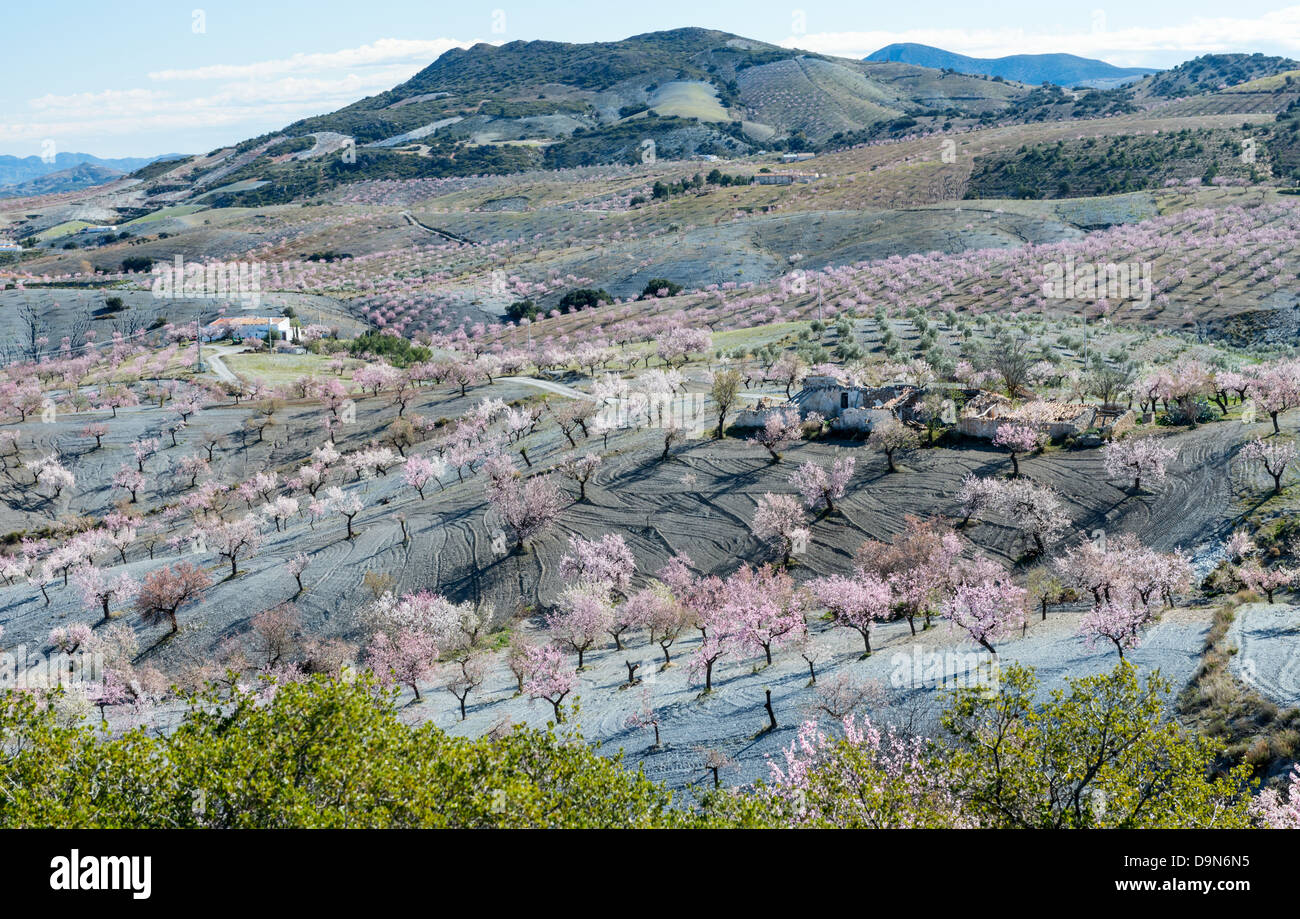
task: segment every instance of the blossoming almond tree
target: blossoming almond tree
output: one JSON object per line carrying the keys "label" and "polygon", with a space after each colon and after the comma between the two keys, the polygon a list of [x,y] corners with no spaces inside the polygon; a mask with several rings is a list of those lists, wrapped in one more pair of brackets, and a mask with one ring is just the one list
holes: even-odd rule
{"label": "blossoming almond tree", "polygon": [[1267,440],[1259,438],[1248,443],[1242,448],[1241,455],[1247,462],[1258,463],[1274,481],[1274,495],[1281,494],[1281,480],[1287,468],[1297,457],[1297,448],[1293,442],[1273,439]]}
{"label": "blossoming almond tree", "polygon": [[529,542],[549,529],[558,517],[563,505],[563,500],[552,474],[535,475],[525,478],[515,474],[502,478],[498,483],[488,482],[487,495],[489,502],[513,537],[514,551],[525,551]]}
{"label": "blossoming almond tree", "polygon": [[563,461],[558,468],[561,473],[578,484],[579,488],[578,502],[586,502],[586,485],[602,462],[602,458],[598,455],[593,453],[587,453],[579,457],[570,457]]}
{"label": "blossoming almond tree", "polygon": [[856,461],[852,456],[836,457],[829,469],[813,461],[809,461],[803,464],[791,474],[789,481],[799,491],[806,507],[814,511],[824,508],[827,514],[835,513],[834,501],[842,498],[852,477]]}
{"label": "blossoming almond tree", "polygon": [[113,575],[92,564],[83,564],[72,573],[72,580],[86,608],[101,611],[105,622],[111,618],[110,604],[127,598],[136,592],[138,584],[129,574],[123,573]]}
{"label": "blossoming almond tree", "polygon": [[1255,797],[1250,806],[1251,815],[1263,826],[1270,829],[1300,829],[1300,766],[1295,766],[1289,776],[1289,782],[1283,790],[1272,788],[1265,788]]}
{"label": "blossoming almond tree", "polygon": [[1109,442],[1103,449],[1103,460],[1107,476],[1111,478],[1133,478],[1133,492],[1140,491],[1144,480],[1152,484],[1162,483],[1166,476],[1166,464],[1176,456],[1176,451],[1163,445],[1155,436],[1131,437]]}
{"label": "blossoming almond tree", "polygon": [[426,678],[436,664],[439,652],[432,635],[423,630],[403,629],[394,636],[381,632],[376,635],[368,651],[367,659],[372,670],[381,683],[387,684],[395,681],[410,687],[417,702],[421,699],[418,683]]}
{"label": "blossoming almond tree", "polygon": [[584,655],[613,625],[614,616],[607,585],[597,582],[579,583],[569,588],[559,597],[557,610],[546,617],[546,623],[553,636],[578,654],[577,670],[584,669]]}
{"label": "blossoming almond tree", "polygon": [[1002,447],[1008,451],[1013,465],[1013,476],[1019,476],[1019,455],[1031,452],[1039,446],[1040,438],[1038,432],[1031,427],[1012,423],[1004,423],[997,427],[993,441],[995,445]]}
{"label": "blossoming almond tree", "polygon": [[561,704],[576,686],[577,677],[575,669],[565,661],[563,653],[557,646],[549,645],[529,646],[524,651],[524,691],[533,699],[544,699],[552,704],[556,723],[564,723],[564,715]]}
{"label": "blossoming almond tree", "polygon": [[574,534],[569,540],[569,551],[560,561],[560,575],[567,581],[583,583],[603,583],[607,590],[622,594],[627,592],[636,569],[635,558],[622,535],[610,533],[594,541]]}
{"label": "blossoming almond tree", "polygon": [[891,590],[886,582],[872,573],[860,571],[853,576],[833,575],[814,580],[808,585],[814,596],[833,616],[836,624],[854,629],[860,634],[864,642],[863,660],[871,655],[871,634],[873,623],[890,617],[893,599]]}
{"label": "blossoming almond tree", "polygon": [[1080,632],[1091,647],[1099,637],[1111,641],[1123,661],[1125,649],[1132,649],[1140,643],[1142,629],[1151,621],[1150,609],[1132,594],[1094,605],[1084,616],[1080,624]]}
{"label": "blossoming almond tree", "polygon": [[346,523],[346,539],[350,541],[354,539],[353,520],[364,508],[364,504],[354,492],[346,492],[338,486],[329,486],[324,493],[324,500],[330,509],[344,516]]}
{"label": "blossoming almond tree", "polygon": [[997,652],[992,641],[1010,632],[1014,627],[1023,625],[1026,617],[1026,592],[1003,574],[989,574],[976,580],[964,581],[956,585],[943,609],[952,623],[966,630],[971,639],[996,656]]}
{"label": "blossoming almond tree", "polygon": [[403,468],[403,479],[405,484],[415,489],[422,501],[425,496],[425,488],[430,481],[434,481],[438,479],[433,461],[424,455],[414,454],[406,458]]}
{"label": "blossoming almond tree", "polygon": [[1262,565],[1258,559],[1252,559],[1238,568],[1238,575],[1246,586],[1251,590],[1265,595],[1269,604],[1274,603],[1274,595],[1279,589],[1293,585],[1299,573],[1296,569],[1282,566],[1267,568]]}
{"label": "blossoming almond tree", "polygon": [[804,513],[796,499],[790,495],[775,495],[766,492],[759,500],[750,525],[754,535],[762,542],[775,547],[782,553],[782,565],[788,566],[798,538],[806,538]]}
{"label": "blossoming almond tree", "polygon": [[797,639],[805,630],[802,597],[788,574],[769,565],[756,569],[743,565],[724,581],[724,610],[721,614],[729,624],[727,631],[731,640],[743,653],[754,654],[761,652],[767,665],[771,665],[773,647]]}
{"label": "blossoming almond tree", "polygon": [[668,586],[660,581],[652,581],[648,586],[631,594],[618,611],[619,620],[629,629],[642,628],[646,630],[649,645],[659,644],[664,657],[663,670],[672,665],[669,649],[678,638],[683,630],[689,627],[691,618],[688,612],[677,600]]}
{"label": "blossoming almond tree", "polygon": [[989,480],[989,505],[993,511],[1031,543],[1033,552],[1040,555],[1050,546],[1060,541],[1068,530],[1070,522],[1060,498],[1052,489],[1035,483],[1025,477],[1007,480]]}
{"label": "blossoming almond tree", "polygon": [[786,409],[772,411],[767,416],[762,427],[748,440],[763,447],[768,451],[774,464],[781,461],[781,450],[802,439],[802,424],[798,410]]}
{"label": "blossoming almond tree", "polygon": [[152,625],[164,620],[170,623],[172,634],[179,630],[177,614],[180,609],[198,600],[204,590],[212,584],[211,579],[203,569],[188,562],[180,562],[174,565],[155,570],[146,575],[135,596],[135,607],[145,625]]}
{"label": "blossoming almond tree", "polygon": [[257,516],[253,514],[231,521],[222,520],[210,525],[197,528],[196,534],[209,549],[230,562],[230,577],[234,578],[238,574],[237,559],[255,556],[260,549],[264,540]]}
{"label": "blossoming almond tree", "polygon": [[127,491],[130,495],[130,503],[136,503],[138,499],[138,492],[144,487],[145,479],[143,473],[125,464],[113,475],[113,484]]}

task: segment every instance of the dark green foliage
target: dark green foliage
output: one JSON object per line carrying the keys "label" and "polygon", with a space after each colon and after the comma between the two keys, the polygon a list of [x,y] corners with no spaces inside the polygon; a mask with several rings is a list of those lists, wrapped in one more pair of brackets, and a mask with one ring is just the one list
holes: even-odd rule
{"label": "dark green foliage", "polygon": [[579,308],[594,307],[613,302],[613,297],[606,291],[602,289],[581,288],[570,291],[561,298],[558,307],[563,314]]}
{"label": "dark green foliage", "polygon": [[540,311],[536,304],[530,298],[525,300],[517,301],[509,305],[506,310],[506,314],[509,318],[517,321],[524,318],[530,319],[534,319]]}
{"label": "dark green foliage", "polygon": [[378,332],[367,332],[351,342],[349,352],[353,357],[368,353],[383,358],[396,367],[404,367],[430,360],[431,354],[427,347],[413,345],[409,340],[398,336],[382,334]]}
{"label": "dark green foliage", "polygon": [[129,256],[122,261],[121,268],[123,272],[146,272],[151,270],[154,260],[153,258],[146,256]]}
{"label": "dark green foliage", "polygon": [[[647,299],[660,296],[674,296],[682,291],[683,286],[670,280],[662,278],[652,278],[646,284],[638,299]],[[660,291],[666,291],[666,294],[661,294]]]}

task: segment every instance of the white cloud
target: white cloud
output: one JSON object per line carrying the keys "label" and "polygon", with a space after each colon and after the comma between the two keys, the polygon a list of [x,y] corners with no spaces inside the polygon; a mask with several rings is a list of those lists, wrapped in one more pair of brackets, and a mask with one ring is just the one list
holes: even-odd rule
{"label": "white cloud", "polygon": [[[285,125],[303,117],[331,111],[404,82],[452,47],[470,47],[472,42],[441,38],[430,40],[385,39],[356,48],[241,65],[216,65],[151,73],[156,86],[59,95],[49,94],[29,100],[32,119],[0,124],[0,143],[56,137],[89,147],[96,136],[126,136],[132,133],[246,125],[248,135],[264,132],[267,125]],[[210,86],[200,93],[173,87],[181,81],[207,81]]]}
{"label": "white cloud", "polygon": [[1277,53],[1300,55],[1300,6],[1292,6],[1249,19],[1226,17],[1198,17],[1185,22],[1155,27],[1107,28],[1105,17],[1099,10],[1090,21],[1092,29],[1035,32],[1006,28],[985,29],[931,28],[893,32],[881,31],[812,33],[786,38],[781,45],[844,57],[861,58],[886,45],[902,41],[925,44],[976,57],[990,57],[1034,53],[1067,53],[1104,59],[1117,64],[1135,66],[1166,60],[1171,52],[1183,58],[1207,53],[1252,52],[1267,48]]}
{"label": "white cloud", "polygon": [[423,67],[451,48],[469,48],[474,42],[446,38],[428,40],[382,39],[368,45],[332,52],[306,54],[300,53],[287,58],[244,64],[212,65],[189,69],[156,71],[149,74],[150,78],[157,81],[189,80],[254,79],[289,73],[318,73],[387,64],[398,61],[417,62]]}

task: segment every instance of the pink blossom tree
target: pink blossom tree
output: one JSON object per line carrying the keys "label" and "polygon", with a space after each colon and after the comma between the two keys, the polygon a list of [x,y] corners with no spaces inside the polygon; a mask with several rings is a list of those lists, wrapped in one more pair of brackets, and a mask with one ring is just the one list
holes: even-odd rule
{"label": "pink blossom tree", "polygon": [[766,492],[759,500],[751,522],[751,529],[758,540],[776,548],[782,553],[782,564],[787,567],[798,540],[807,538],[804,513],[797,500],[791,495],[775,495]]}
{"label": "pink blossom tree", "polygon": [[1043,554],[1050,545],[1060,541],[1068,530],[1070,523],[1062,502],[1056,492],[1046,486],[1039,485],[1028,479],[1018,478],[1007,480],[990,480],[990,506],[1007,524],[1019,532],[1036,554]]}
{"label": "pink blossom tree", "polygon": [[981,477],[968,473],[963,479],[957,495],[963,518],[958,526],[965,527],[973,517],[993,506],[997,490],[995,480]]}
{"label": "pink blossom tree", "polygon": [[421,699],[418,682],[427,678],[437,661],[439,652],[432,635],[421,629],[403,629],[393,636],[383,632],[376,634],[368,651],[367,657],[369,665],[379,680],[386,685],[394,681],[410,687],[417,702]]}
{"label": "pink blossom tree", "polygon": [[436,481],[435,468],[433,462],[427,457],[416,453],[407,458],[403,466],[403,479],[405,484],[415,489],[422,501],[425,496],[424,490],[430,481]]}
{"label": "pink blossom tree", "polygon": [[806,507],[815,511],[824,508],[829,515],[835,512],[834,501],[843,497],[847,486],[852,477],[855,465],[855,458],[848,456],[836,457],[829,470],[824,466],[812,461],[803,464],[791,474],[789,481],[799,491]]}
{"label": "pink blossom tree", "polygon": [[575,688],[577,679],[576,670],[566,662],[562,651],[556,646],[548,644],[528,647],[524,650],[524,690],[531,699],[544,699],[552,704],[556,723],[564,723],[564,714],[560,704]]}
{"label": "pink blossom tree", "polygon": [[1143,480],[1156,484],[1163,482],[1166,476],[1166,464],[1176,456],[1176,451],[1163,445],[1154,436],[1132,437],[1112,441],[1103,448],[1103,459],[1107,476],[1111,478],[1133,478],[1133,491],[1140,491]]}
{"label": "pink blossom tree", "polygon": [[101,611],[105,622],[111,618],[110,605],[116,601],[121,601],[135,594],[139,585],[129,574],[123,573],[113,575],[92,564],[85,564],[72,571],[72,583],[80,595],[83,605],[88,609]]}
{"label": "pink blossom tree", "polygon": [[756,569],[744,565],[725,580],[722,617],[729,623],[727,631],[730,639],[743,653],[764,655],[766,664],[771,666],[773,647],[795,639],[805,630],[802,597],[788,574],[769,565]]}
{"label": "pink blossom tree", "polygon": [[1294,363],[1281,363],[1267,366],[1253,378],[1248,391],[1253,402],[1270,415],[1274,434],[1280,434],[1279,415],[1300,403],[1300,372]]}
{"label": "pink blossom tree", "polygon": [[1033,427],[1011,423],[1003,423],[997,427],[993,441],[995,445],[1004,448],[1009,453],[1013,466],[1013,475],[1019,476],[1018,455],[1031,452],[1039,447],[1039,434]]}
{"label": "pink blossom tree", "polygon": [[559,571],[562,578],[569,582],[605,584],[607,590],[620,594],[626,594],[636,570],[635,557],[620,534],[606,534],[599,539],[591,540],[575,535],[569,538],[569,552],[561,558]]}
{"label": "pink blossom tree", "polygon": [[304,588],[302,581],[302,576],[309,565],[310,561],[309,557],[303,552],[298,552],[286,563],[286,568],[294,578],[296,583],[297,589],[295,597],[303,592]]}
{"label": "pink blossom tree", "polygon": [[1266,440],[1259,438],[1246,444],[1241,451],[1242,457],[1249,463],[1258,463],[1274,481],[1274,495],[1281,494],[1281,480],[1287,468],[1296,459],[1297,449],[1293,442],[1273,439]]}
{"label": "pink blossom tree", "polygon": [[646,629],[649,644],[659,644],[664,656],[664,663],[662,669],[671,666],[670,648],[690,622],[689,614],[673,595],[668,586],[658,581],[654,581],[649,585],[631,594],[618,610],[618,617],[627,629]]}
{"label": "pink blossom tree", "polygon": [[748,440],[752,443],[764,447],[770,454],[772,463],[781,462],[781,450],[802,439],[802,422],[798,411],[793,409],[777,409],[768,414],[762,427]]}
{"label": "pink blossom tree", "polygon": [[963,628],[974,641],[996,656],[992,641],[1008,633],[1016,626],[1023,626],[1026,619],[1026,591],[1013,583],[1010,578],[1000,574],[992,574],[970,581],[958,582],[944,607],[944,612],[954,624]]}
{"label": "pink blossom tree", "polygon": [[932,614],[942,595],[954,582],[955,564],[961,550],[961,540],[945,523],[937,519],[924,520],[908,515],[904,519],[904,531],[888,543],[872,540],[864,541],[855,554],[855,563],[861,573],[871,574],[887,583],[891,592],[893,608],[907,618],[911,632],[916,635],[916,617],[923,617],[925,629],[930,627]]}
{"label": "pink blossom tree", "polygon": [[600,583],[585,583],[570,587],[559,597],[557,609],[546,617],[546,624],[555,639],[571,648],[578,655],[577,670],[584,669],[584,654],[613,626],[614,614],[607,587]]}
{"label": "pink blossom tree", "polygon": [[1300,766],[1294,766],[1285,789],[1265,788],[1250,802],[1250,813],[1263,827],[1271,829],[1300,829]]}
{"label": "pink blossom tree", "polygon": [[886,582],[872,573],[859,571],[855,576],[832,575],[814,580],[808,585],[814,596],[832,615],[836,624],[858,631],[864,642],[863,660],[871,655],[871,633],[874,622],[886,620],[891,615],[893,599],[891,590]]}
{"label": "pink blossom tree", "polygon": [[550,528],[558,517],[564,503],[551,473],[523,478],[516,474],[504,478],[498,483],[489,483],[487,489],[488,500],[500,518],[512,534],[514,551],[525,551],[529,542]]}
{"label": "pink blossom tree", "polygon": [[181,562],[151,572],[146,575],[135,596],[135,608],[147,626],[163,621],[170,622],[172,634],[179,630],[177,615],[180,609],[197,601],[205,589],[211,585],[211,579],[203,569],[188,562]]}
{"label": "pink blossom tree", "polygon": [[130,493],[130,503],[136,503],[138,499],[138,493],[145,485],[145,478],[142,473],[128,465],[124,465],[113,475],[113,484]]}
{"label": "pink blossom tree", "polygon": [[1274,603],[1274,595],[1280,589],[1294,585],[1298,572],[1294,569],[1282,566],[1267,568],[1262,565],[1258,559],[1252,559],[1238,568],[1238,575],[1246,586],[1251,590],[1265,595],[1269,604]]}
{"label": "pink blossom tree", "polygon": [[344,516],[346,523],[346,539],[350,541],[354,539],[353,520],[364,508],[364,504],[358,495],[354,492],[346,492],[338,486],[329,486],[324,493],[324,498],[330,509]]}
{"label": "pink blossom tree", "polygon": [[199,528],[198,534],[210,549],[230,562],[230,579],[238,575],[237,565],[238,559],[254,556],[260,549],[264,540],[256,515],[249,514],[241,518],[231,521],[219,521],[213,524]]}
{"label": "pink blossom tree", "polygon": [[1150,609],[1134,595],[1126,595],[1111,601],[1104,601],[1093,606],[1083,617],[1080,624],[1080,632],[1091,647],[1098,638],[1103,638],[1113,643],[1122,661],[1126,649],[1134,648],[1139,644],[1142,630],[1151,620]]}

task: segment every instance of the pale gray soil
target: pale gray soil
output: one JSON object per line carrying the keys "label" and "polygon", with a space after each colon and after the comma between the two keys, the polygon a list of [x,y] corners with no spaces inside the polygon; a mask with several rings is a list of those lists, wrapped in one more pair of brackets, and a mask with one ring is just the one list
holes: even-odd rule
{"label": "pale gray soil", "polygon": [[1300,605],[1283,602],[1280,595],[1272,605],[1265,602],[1246,604],[1239,607],[1228,633],[1228,640],[1236,652],[1231,660],[1231,670],[1245,683],[1280,706],[1300,706]]}
{"label": "pale gray soil", "polygon": [[[247,635],[255,614],[292,598],[301,612],[304,634],[364,640],[356,613],[373,596],[362,580],[368,571],[392,574],[397,593],[434,589],[456,600],[488,600],[496,606],[498,623],[525,606],[548,605],[564,586],[557,569],[570,534],[621,533],[637,556],[639,579],[651,576],[673,553],[687,553],[699,570],[724,572],[768,555],[748,531],[753,509],[763,492],[791,492],[786,479],[799,462],[847,451],[858,457],[857,471],[839,514],[812,523],[812,547],[793,571],[798,579],[847,570],[860,541],[899,533],[906,512],[923,517],[955,513],[954,495],[965,472],[994,475],[1010,471],[1004,454],[989,447],[926,449],[901,460],[902,472],[888,474],[883,459],[852,441],[808,443],[787,450],[783,463],[771,464],[763,450],[738,439],[686,442],[668,462],[660,462],[661,436],[654,430],[614,435],[605,451],[599,441],[579,445],[607,454],[582,503],[574,501],[528,554],[497,558],[491,549],[494,530],[478,476],[427,491],[424,501],[400,482],[399,472],[358,482],[340,472],[331,480],[362,495],[367,507],[355,520],[356,539],[346,540],[342,517],[291,521],[283,534],[270,531],[260,555],[239,561],[239,576],[227,580],[228,565],[213,555],[196,556],[217,581],[197,608],[185,612],[180,635],[140,627],[141,659],[174,674],[212,658],[222,639]],[[626,679],[625,657],[658,659],[635,635],[627,655],[606,648],[591,654],[579,688],[583,732],[646,762],[647,772],[680,787],[703,779],[697,745],[718,745],[741,763],[727,781],[746,781],[764,774],[763,756],[777,752],[814,698],[804,661],[791,649],[781,650],[772,668],[754,673],[754,662],[723,659],[711,697],[697,701],[698,686],[688,685],[685,662],[696,639],[672,649],[676,665],[646,684],[663,716],[664,749],[648,752],[649,736],[622,725],[642,689],[617,689]],[[1097,528],[1134,531],[1159,549],[1198,548],[1209,564],[1231,514],[1232,488],[1220,469],[1250,430],[1235,423],[1206,425],[1174,437],[1182,451],[1166,486],[1136,497],[1104,481],[1099,451],[1057,451],[1022,461],[1022,472],[1061,491],[1080,539]],[[79,432],[87,422],[107,415],[60,416],[53,424],[26,423],[25,455],[58,449],[78,477],[77,496],[67,508],[30,493],[28,473],[11,468],[0,474],[0,530],[35,529],[68,512],[103,516],[124,494],[109,483],[137,436],[159,433],[167,413],[138,407],[121,411],[101,451]],[[237,433],[248,407],[208,407],[181,436],[181,448],[166,447],[145,466],[151,474],[140,509],[179,499],[188,484],[166,472],[173,457],[195,450],[200,431],[228,431],[228,442],[217,452],[219,476],[235,480],[267,468],[287,474],[323,439],[321,408],[311,401],[288,403],[262,443]],[[859,663],[859,636],[842,630],[819,633],[819,678],[823,683],[842,672],[879,684],[883,694],[869,706],[878,719],[931,728],[939,701],[934,692],[891,685],[895,653],[911,654],[913,642],[903,622],[880,627],[872,659]],[[1004,658],[1037,666],[1047,687],[1114,666],[1114,650],[1087,647],[1077,635],[1078,608],[1031,621],[1028,636],[998,643]],[[45,654],[51,627],[101,618],[81,608],[75,590],[54,584],[48,607],[32,585],[0,586],[0,618],[6,644]],[[548,703],[514,698],[511,677],[499,662],[482,692],[471,695],[470,719],[460,726],[452,697],[435,684],[409,715],[475,734],[506,718],[540,724],[551,715]],[[1181,609],[1170,613],[1130,656],[1143,670],[1159,669],[1178,686],[1192,676],[1205,638],[1209,613]],[[455,418],[486,396],[514,400],[566,397],[539,391],[535,381],[502,380],[461,397],[441,389],[424,393],[409,410],[433,418]],[[384,396],[359,402],[358,423],[343,430],[339,448],[352,449],[381,434],[397,412]],[[1014,563],[1024,551],[1011,531],[998,523],[974,521],[962,532],[975,548]],[[549,467],[570,449],[551,423],[524,442],[537,469]],[[974,652],[976,648],[942,622],[915,640],[922,650]],[[128,569],[137,577],[171,557],[161,540],[151,562],[143,543],[130,548]],[[299,550],[311,556],[301,597],[283,564]],[[780,729],[764,735],[763,687],[771,688]],[[406,515],[411,540],[404,544],[397,515]]]}

